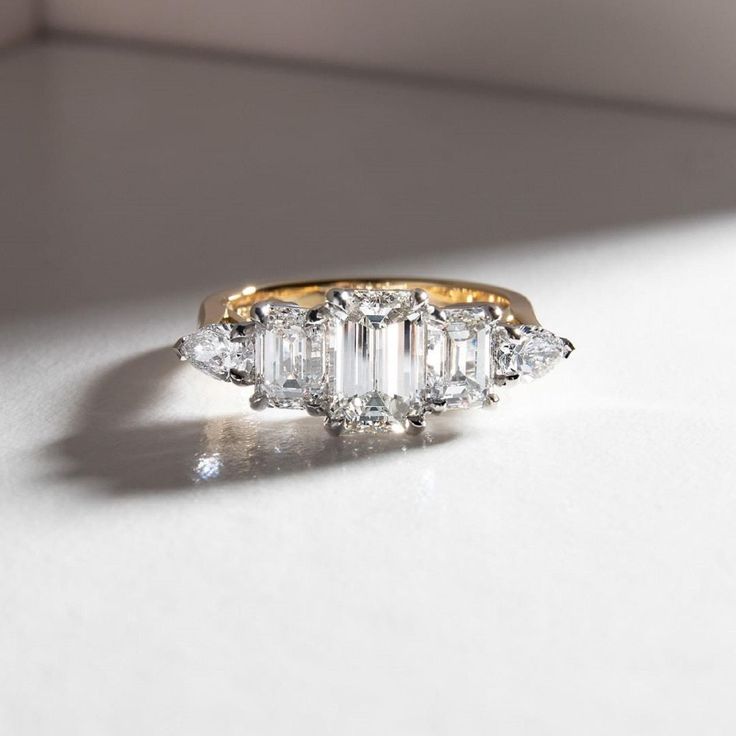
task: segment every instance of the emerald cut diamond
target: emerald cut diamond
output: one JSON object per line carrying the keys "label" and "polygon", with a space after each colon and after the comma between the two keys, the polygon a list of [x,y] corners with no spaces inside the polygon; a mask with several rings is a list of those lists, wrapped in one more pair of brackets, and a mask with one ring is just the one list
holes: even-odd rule
{"label": "emerald cut diamond", "polygon": [[449,409],[477,407],[483,404],[493,383],[493,367],[491,349],[491,326],[485,309],[481,307],[448,307],[441,311],[442,319],[433,319],[429,321],[427,359],[429,396],[436,403],[442,404]]}
{"label": "emerald cut diamond", "polygon": [[305,404],[321,394],[324,385],[323,336],[315,326],[307,323],[308,310],[293,305],[271,304],[261,323],[256,326],[255,355],[256,392],[265,396],[269,406],[284,408],[303,408]]}
{"label": "emerald cut diamond", "polygon": [[356,290],[340,292],[340,302],[330,305],[326,327],[330,404],[327,415],[333,421],[342,423],[344,430],[356,432],[371,431],[403,431],[405,420],[420,406],[426,381],[426,311],[422,302],[416,299],[414,292],[407,290]]}
{"label": "emerald cut diamond", "polygon": [[[436,294],[441,302],[463,297],[462,291],[441,286],[411,289],[403,282],[395,284],[401,288],[385,288],[390,282],[370,282],[337,282],[333,288],[300,285],[264,291],[264,296],[283,293],[310,307],[275,299],[248,302],[234,309],[229,306],[220,322],[206,325],[179,340],[175,347],[181,358],[211,376],[239,385],[255,385],[249,405],[258,410],[268,407],[304,409],[312,416],[322,416],[330,433],[421,432],[427,413],[494,405],[499,399],[492,388],[519,378],[539,378],[574,350],[570,342],[535,324],[517,324],[519,315],[497,296],[487,293],[488,300],[432,306],[427,292]],[[474,286],[465,297],[478,296]],[[360,288],[340,288],[340,284],[348,283]],[[245,307],[250,308],[250,319],[245,318]],[[325,301],[313,297],[322,291]]]}

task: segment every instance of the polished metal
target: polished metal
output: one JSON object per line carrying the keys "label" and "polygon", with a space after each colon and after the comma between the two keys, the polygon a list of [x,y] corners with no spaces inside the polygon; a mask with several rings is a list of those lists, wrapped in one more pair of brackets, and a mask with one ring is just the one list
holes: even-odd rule
{"label": "polished metal", "polygon": [[345,311],[348,307],[348,301],[349,295],[345,290],[337,288],[330,288],[325,294],[325,301],[341,310]]}
{"label": "polished metal", "polygon": [[309,401],[305,403],[305,409],[310,416],[325,416],[326,411],[323,405],[319,403]]}
{"label": "polished metal", "polygon": [[[333,281],[309,281],[284,284],[248,285],[239,289],[218,292],[206,298],[201,305],[199,320],[200,325],[219,322],[243,322],[251,317],[250,308],[259,302],[278,301],[294,303],[299,306],[312,308],[321,306],[325,301],[343,309],[346,303],[344,291],[354,289],[420,289],[426,292],[431,303],[437,307],[467,305],[477,302],[498,306],[501,310],[501,318],[505,325],[540,325],[529,300],[518,292],[495,286],[469,282],[442,280],[430,280],[414,277],[389,277],[372,279],[337,279]],[[260,320],[254,313],[253,318]]]}
{"label": "polished metal", "polygon": [[[217,324],[231,327],[230,339],[233,343],[250,341],[260,345],[259,339],[271,329],[277,305],[295,307],[307,310],[302,323],[310,330],[331,330],[326,322],[351,309],[355,291],[395,291],[410,292],[416,309],[442,330],[448,331],[466,310],[480,310],[489,331],[495,324],[504,327],[511,338],[521,339],[525,328],[540,326],[529,300],[517,292],[494,286],[469,282],[390,277],[375,279],[339,279],[332,281],[314,281],[256,286],[249,285],[237,290],[220,292],[207,297],[201,305],[199,320],[201,326]],[[324,426],[331,435],[338,436],[347,430],[356,432],[355,417],[336,407],[329,383],[320,388],[312,387],[298,403],[311,416],[324,418]],[[443,413],[447,408],[456,408],[458,403],[455,397],[448,403],[447,396],[430,390],[428,384],[397,429],[410,434],[419,434],[426,428],[426,415]],[[481,396],[466,404],[493,408],[500,398],[487,385],[501,386],[518,379],[519,374],[497,374],[492,368]],[[275,404],[264,390],[264,385],[255,379],[256,388],[249,400],[252,409],[259,411]],[[251,385],[255,382],[252,372],[247,376],[232,368],[225,379],[236,385]],[[575,348],[569,340],[562,338],[565,348],[563,355],[566,359]],[[366,421],[366,428],[358,426],[357,431],[369,431],[371,423]],[[176,346],[181,358],[185,359],[180,350],[182,343],[181,339]]]}
{"label": "polished metal", "polygon": [[417,435],[424,431],[426,427],[426,420],[422,414],[422,416],[416,415],[409,415],[405,421],[404,425],[406,434]]}
{"label": "polished metal", "polygon": [[425,289],[421,288],[415,288],[413,294],[414,300],[416,304],[420,306],[428,303],[429,299],[429,294]]}
{"label": "polished metal", "polygon": [[249,402],[250,406],[253,410],[260,411],[265,410],[268,406],[268,398],[265,393],[257,392],[250,396]]}
{"label": "polished metal", "polygon": [[343,420],[326,417],[325,419],[324,426],[328,433],[334,436],[338,436],[343,433],[345,428],[345,424]]}
{"label": "polished metal", "polygon": [[261,324],[265,324],[271,311],[271,302],[264,300],[252,304],[250,308],[250,317]]}

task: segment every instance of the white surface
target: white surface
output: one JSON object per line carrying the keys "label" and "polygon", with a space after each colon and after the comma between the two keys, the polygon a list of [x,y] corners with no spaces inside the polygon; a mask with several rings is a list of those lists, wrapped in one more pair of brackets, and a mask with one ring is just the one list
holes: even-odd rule
{"label": "white surface", "polygon": [[0,47],[17,41],[31,35],[36,28],[40,17],[40,10],[36,0],[3,0],[0,4]]}
{"label": "white surface", "polygon": [[[49,46],[16,53],[0,61],[0,188],[2,375],[3,394],[0,505],[0,732],[11,736],[153,734],[628,734],[733,734],[736,655],[733,342],[736,215],[736,128],[701,120],[643,116],[234,64],[85,47]],[[542,382],[507,391],[496,410],[439,418],[424,440],[333,440],[311,419],[275,412],[255,417],[244,410],[245,392],[210,381],[178,363],[165,347],[192,325],[200,295],[227,283],[351,270],[453,275],[507,285],[530,295],[544,324],[576,341],[576,354]],[[194,471],[214,468],[216,452],[223,464],[219,477],[204,480]]]}
{"label": "white surface", "polygon": [[246,52],[492,82],[732,112],[736,111],[734,39],[736,32],[736,4],[731,0],[556,0],[550,3],[539,0],[378,0],[196,0],[45,0],[46,18],[50,28]]}

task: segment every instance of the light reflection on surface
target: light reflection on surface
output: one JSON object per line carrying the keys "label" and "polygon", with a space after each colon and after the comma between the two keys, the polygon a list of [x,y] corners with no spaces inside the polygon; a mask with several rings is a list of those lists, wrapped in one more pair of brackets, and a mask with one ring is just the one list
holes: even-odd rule
{"label": "light reflection on surface", "polygon": [[264,414],[211,418],[203,423],[199,445],[194,454],[192,479],[195,483],[232,481],[239,479],[257,479],[268,476],[313,470],[326,465],[357,461],[391,453],[405,454],[411,449],[423,449],[450,439],[455,434],[446,429],[439,432],[431,430],[420,436],[398,435],[389,433],[373,436],[367,435],[345,436],[336,439],[326,434],[319,420],[295,415],[291,421],[270,421]]}
{"label": "light reflection on surface", "polygon": [[[50,447],[67,464],[65,477],[89,481],[89,489],[115,494],[180,490],[196,486],[206,487],[229,483],[247,484],[284,475],[311,472],[333,465],[364,461],[386,455],[424,450],[455,438],[457,424],[444,418],[419,436],[387,434],[329,437],[320,420],[295,412],[287,421],[274,412],[253,413],[246,410],[239,414],[198,419],[143,420],[141,411],[158,400],[158,394],[169,390],[171,374],[180,367],[169,350],[156,350],[135,357],[100,377],[90,388],[75,431]],[[235,407],[242,406],[242,401],[235,400]]]}
{"label": "light reflection on surface", "polygon": [[208,481],[218,477],[222,467],[222,459],[218,453],[200,455],[197,459],[194,468],[195,480]]}

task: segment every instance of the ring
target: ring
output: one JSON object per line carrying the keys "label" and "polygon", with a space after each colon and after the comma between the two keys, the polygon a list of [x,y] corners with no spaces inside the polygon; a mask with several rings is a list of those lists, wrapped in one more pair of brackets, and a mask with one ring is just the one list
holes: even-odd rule
{"label": "ring", "polygon": [[409,278],[353,279],[246,287],[236,292],[220,292],[205,299],[200,309],[199,330],[183,337],[174,345],[179,357],[210,376],[240,386],[254,386],[249,405],[257,411],[269,407],[306,410],[310,415],[322,417],[329,433],[421,432],[430,413],[495,405],[499,399],[495,389],[517,379],[535,379],[547,373],[560,359],[569,357],[574,348],[570,341],[540,327],[529,300],[518,293],[491,285]]}

